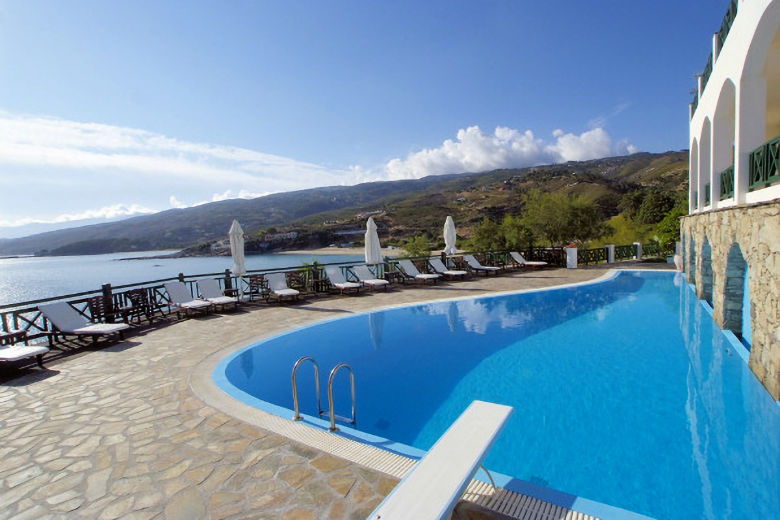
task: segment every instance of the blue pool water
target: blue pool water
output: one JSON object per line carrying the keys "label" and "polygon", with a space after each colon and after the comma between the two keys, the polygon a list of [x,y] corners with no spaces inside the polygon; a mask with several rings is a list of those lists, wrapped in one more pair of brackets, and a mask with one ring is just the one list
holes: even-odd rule
{"label": "blue pool water", "polygon": [[[550,290],[428,304],[352,316],[315,325],[263,341],[225,359],[215,371],[215,379],[233,395],[292,409],[290,370],[299,356],[312,355],[319,361],[323,389],[329,370],[339,362],[348,362],[356,373],[358,430],[384,439],[423,450],[428,449],[474,398],[511,405],[516,411],[486,460],[486,467],[514,478],[662,519],[740,519],[775,518],[780,508],[780,410],[682,278],[668,272],[622,272],[605,282]],[[311,365],[303,365],[298,375],[302,412],[316,415]],[[335,386],[337,414],[349,415],[347,376],[342,373]]]}

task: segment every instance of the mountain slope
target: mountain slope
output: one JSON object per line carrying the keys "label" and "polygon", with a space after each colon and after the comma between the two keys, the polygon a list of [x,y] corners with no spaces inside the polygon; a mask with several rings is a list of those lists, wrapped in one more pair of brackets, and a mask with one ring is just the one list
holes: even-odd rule
{"label": "mountain slope", "polygon": [[170,210],[114,222],[48,232],[21,238],[0,241],[0,254],[31,254],[41,252],[53,252],[57,254],[79,254],[121,251],[183,248],[225,238],[233,218],[238,220],[248,234],[270,226],[301,231],[302,236],[318,235],[317,241],[330,241],[335,230],[358,227],[365,218],[355,215],[373,211],[384,212],[376,217],[385,237],[399,240],[424,231],[437,236],[445,216],[452,213],[459,225],[467,227],[485,216],[500,218],[505,213],[519,213],[520,195],[531,189],[568,192],[589,196],[601,206],[605,217],[616,214],[617,203],[625,192],[654,186],[668,192],[687,190],[688,153],[683,151],[660,154],[641,153],[627,156],[520,169],[506,169],[483,173],[431,176],[424,179],[367,183],[354,186],[327,187],[276,194],[249,200],[237,199],[211,203],[191,208]]}

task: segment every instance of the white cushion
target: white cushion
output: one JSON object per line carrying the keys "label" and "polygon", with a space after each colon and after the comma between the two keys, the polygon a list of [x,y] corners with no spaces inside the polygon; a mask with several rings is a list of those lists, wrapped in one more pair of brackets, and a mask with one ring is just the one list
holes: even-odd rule
{"label": "white cushion", "polygon": [[12,345],[14,346],[0,347],[0,360],[13,361],[43,354],[49,352],[49,348],[44,346],[40,346]]}
{"label": "white cushion", "polygon": [[200,300],[191,300],[193,301],[180,302],[177,304],[181,307],[187,309],[195,309],[212,306],[211,302]]}
{"label": "white cushion", "polygon": [[436,274],[418,274],[414,277],[416,278],[423,279],[435,279],[440,277],[440,275]]}
{"label": "white cushion", "polygon": [[300,294],[298,290],[287,288],[288,289],[284,289],[274,290],[273,293],[278,296],[296,296]]}
{"label": "white cushion", "polygon": [[353,282],[344,282],[342,283],[334,283],[333,285],[338,288],[340,289],[359,288],[361,287],[361,284]]}
{"label": "white cushion", "polygon": [[212,304],[218,305],[233,304],[237,302],[236,298],[232,298],[227,296],[219,296],[215,297],[207,298],[207,301]]}
{"label": "white cushion", "polygon": [[98,323],[89,325],[68,331],[78,335],[103,335],[121,331],[130,328],[128,324],[116,324]]}

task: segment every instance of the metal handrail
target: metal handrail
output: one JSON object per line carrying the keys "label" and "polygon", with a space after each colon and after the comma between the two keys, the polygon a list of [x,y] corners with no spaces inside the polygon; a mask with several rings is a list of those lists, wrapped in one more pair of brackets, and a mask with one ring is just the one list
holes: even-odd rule
{"label": "metal handrail", "polygon": [[297,360],[293,368],[291,377],[292,381],[292,386],[294,410],[294,415],[293,419],[297,421],[303,419],[299,411],[299,404],[297,390],[296,374],[299,367],[304,361],[311,361],[314,366],[314,373],[316,390],[317,402],[318,416],[322,417],[323,411],[321,405],[321,398],[318,365],[312,356],[303,356]]}
{"label": "metal handrail", "polygon": [[339,419],[350,424],[355,425],[356,423],[356,402],[355,383],[354,372],[351,366],[346,363],[340,363],[331,370],[328,382],[328,398],[329,406],[330,426],[329,430],[332,432],[339,431],[335,424],[336,419],[333,395],[333,381],[336,374],[340,369],[345,368],[349,369],[352,403],[352,416],[350,420],[344,417],[338,416]]}

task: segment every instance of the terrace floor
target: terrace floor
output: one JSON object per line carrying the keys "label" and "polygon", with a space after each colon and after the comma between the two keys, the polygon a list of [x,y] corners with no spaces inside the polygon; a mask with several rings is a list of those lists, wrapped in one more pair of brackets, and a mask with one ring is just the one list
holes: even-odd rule
{"label": "terrace floor", "polygon": [[[391,291],[350,297],[317,297],[298,304],[245,306],[239,311],[162,325],[131,333],[125,341],[95,350],[83,351],[46,362],[47,370],[31,369],[9,381],[7,368],[0,375],[0,464],[0,519],[79,517],[108,520],[116,518],[223,519],[364,519],[395,485],[398,479],[298,443],[253,425],[250,416],[241,418],[206,404],[190,386],[206,360],[218,359],[239,346],[291,329],[341,315],[403,304],[549,286],[588,280],[604,274],[604,269],[550,269],[423,287],[407,285]],[[471,518],[491,518],[480,513],[471,513]]]}

